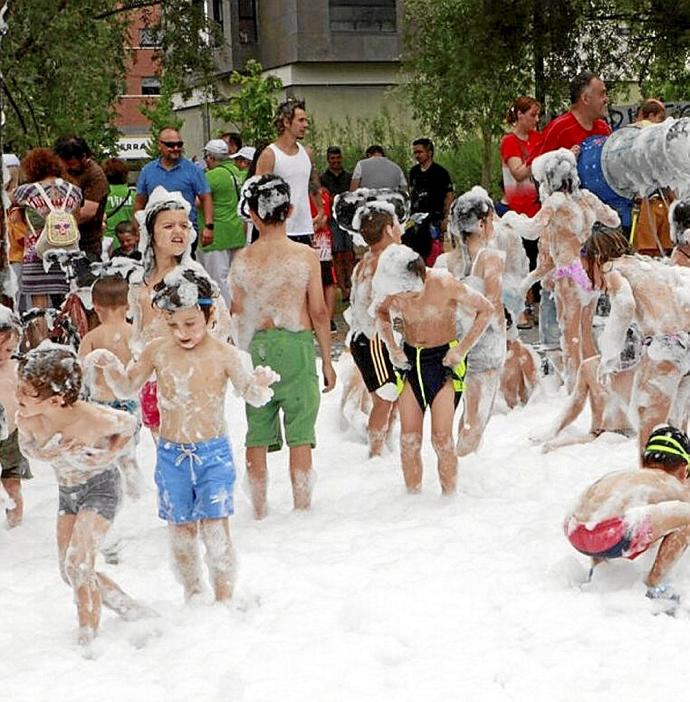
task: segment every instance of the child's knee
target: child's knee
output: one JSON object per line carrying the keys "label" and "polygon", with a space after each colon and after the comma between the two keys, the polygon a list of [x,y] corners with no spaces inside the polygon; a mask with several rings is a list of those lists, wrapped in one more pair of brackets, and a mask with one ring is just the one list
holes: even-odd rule
{"label": "child's knee", "polygon": [[431,438],[432,446],[437,454],[438,455],[446,453],[454,453],[454,447],[452,434],[445,432],[433,432]]}
{"label": "child's knee", "polygon": [[401,433],[400,440],[401,453],[403,457],[417,455],[421,449],[421,433],[417,432],[404,432],[406,433]]}
{"label": "child's knee", "polygon": [[70,546],[67,551],[64,563],[64,571],[68,582],[74,587],[80,587],[86,585],[95,585],[96,581],[96,575],[92,560],[88,555],[83,548]]}

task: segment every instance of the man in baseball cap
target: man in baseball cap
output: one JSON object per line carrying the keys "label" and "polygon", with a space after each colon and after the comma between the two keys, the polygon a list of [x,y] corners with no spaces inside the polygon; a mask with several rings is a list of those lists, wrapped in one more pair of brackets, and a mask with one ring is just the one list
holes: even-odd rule
{"label": "man in baseball cap", "polygon": [[230,155],[230,158],[234,160],[239,169],[244,170],[248,169],[255,156],[256,150],[253,146],[244,146],[234,154]]}

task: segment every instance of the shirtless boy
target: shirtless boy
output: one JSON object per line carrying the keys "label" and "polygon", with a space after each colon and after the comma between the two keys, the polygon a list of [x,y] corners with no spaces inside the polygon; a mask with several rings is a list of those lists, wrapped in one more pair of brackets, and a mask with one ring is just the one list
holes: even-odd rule
{"label": "shirtless boy", "polygon": [[690,384],[685,376],[690,369],[690,271],[680,266],[669,266],[650,258],[628,255],[628,243],[621,233],[597,223],[581,251],[582,263],[593,286],[597,289],[607,291],[611,301],[611,313],[599,340],[601,352],[599,375],[604,378],[618,367],[620,354],[625,344],[627,330],[634,321],[642,334],[642,357],[636,371],[632,402],[636,419],[641,452],[654,426],[668,422],[673,404],[684,414],[684,402],[679,402],[677,396],[686,392]]}
{"label": "shirtless boy", "polygon": [[230,538],[228,518],[233,512],[234,463],[224,415],[226,385],[231,382],[248,402],[260,405],[268,401],[273,393],[268,386],[277,378],[270,369],[258,368],[253,370],[242,352],[210,335],[215,301],[219,296],[219,290],[199,265],[191,262],[168,273],[154,288],[153,303],[162,311],[168,330],[166,336],[155,339],[146,346],[137,361],[132,361],[125,370],[115,355],[103,349],[92,352],[85,360],[85,365],[94,364],[102,369],[106,380],[118,397],[134,396],[148,379],[155,374],[160,400],[160,436],[157,447],[156,483],[158,488],[159,516],[168,522],[174,569],[182,584],[187,601],[202,591],[199,570],[199,532],[206,548],[206,557],[216,601],[228,600],[232,594],[234,575],[234,554]]}
{"label": "shirtless boy", "polygon": [[[82,337],[78,355],[81,360],[94,349],[109,349],[125,367],[132,358],[130,347],[131,326],[126,319],[128,304],[128,284],[120,275],[99,277],[91,287],[93,307],[101,324]],[[139,424],[139,402],[135,399],[121,400],[116,397],[104,379],[101,371],[94,368],[94,372],[86,376],[84,380],[91,400],[118,410],[126,411],[135,417]],[[138,498],[140,493],[141,475],[137,461],[133,442],[129,452],[118,459],[118,464],[125,480],[127,494],[134,499]]]}
{"label": "shirtless boy", "polygon": [[17,402],[18,408],[16,418],[21,449],[27,456],[51,463],[56,473],[59,496],[57,539],[60,572],[63,579],[73,588],[79,623],[79,643],[85,645],[94,638],[99,627],[102,603],[127,619],[141,614],[145,610],[129,597],[110,579],[95,569],[95,559],[99,544],[110,527],[120,499],[120,474],[114,462],[133,440],[137,421],[129,414],[80,400],[82,373],[74,351],[66,347],[44,342],[20,360],[18,370]]}
{"label": "shirtless boy", "polygon": [[235,339],[240,348],[249,350],[255,364],[267,364],[282,377],[273,387],[273,400],[261,408],[246,406],[248,429],[246,441],[246,461],[255,517],[260,520],[267,515],[267,451],[279,450],[283,444],[278,410],[282,410],[286,438],[290,451],[289,459],[294,509],[310,509],[313,483],[311,450],[315,445],[315,423],[320,401],[313,338],[315,333],[321,354],[324,392],[332,391],[337,380],[330,358],[331,351],[329,315],[324,299],[319,261],[316,252],[287,238],[285,223],[292,210],[289,186],[281,177],[269,174],[250,178],[242,187],[239,212],[260,230],[260,239],[238,253],[233,261],[229,278]]}
{"label": "shirtless boy", "polygon": [[[406,370],[404,385],[399,401],[401,425],[401,461],[407,492],[417,493],[421,490],[422,472],[421,449],[424,412],[431,407],[432,444],[437,455],[439,476],[443,494],[452,494],[456,491],[457,462],[452,433],[454,412],[464,386],[465,357],[487,326],[493,312],[493,306],[484,296],[455,279],[446,271],[427,270],[422,259],[412,250],[402,245],[391,245],[381,254],[373,282],[374,304],[377,311],[378,332],[388,347],[394,366]],[[460,306],[473,319],[461,339],[457,340],[456,319]],[[402,321],[404,345],[396,343],[392,322],[395,318]]]}
{"label": "shirtless boy", "polygon": [[665,580],[686,549],[690,540],[690,489],[688,482],[688,466],[690,462],[690,442],[684,433],[670,426],[662,426],[652,432],[642,453],[642,470],[619,471],[607,474],[592,485],[583,493],[574,509],[565,519],[564,531],[571,544],[580,552],[592,558],[592,569],[601,562],[617,558],[633,559],[661,540],[653,566],[645,578],[648,598],[679,601],[680,597]]}
{"label": "shirtless boy", "polygon": [[339,226],[347,231],[353,230],[363,238],[369,248],[355,268],[352,274],[349,347],[354,361],[361,374],[371,399],[367,428],[370,457],[381,455],[392,422],[397,393],[397,375],[389,356],[388,350],[376,331],[376,320],[372,315],[372,280],[377,267],[380,254],[390,245],[400,243],[401,231],[393,204],[382,200],[363,201],[370,194],[375,197],[372,191],[357,190],[339,195],[339,205],[345,199],[357,206],[352,217],[344,215],[349,208],[341,207],[336,210],[336,220]]}
{"label": "shirtless boy", "polygon": [[21,524],[23,517],[23,499],[20,481],[32,478],[28,461],[19,448],[15,416],[17,408],[16,393],[17,381],[17,362],[10,357],[16,350],[20,336],[18,318],[6,307],[0,307],[0,403],[4,409],[4,415],[7,426],[7,438],[0,440],[0,464],[2,485],[14,504],[5,510],[8,527],[12,528]]}

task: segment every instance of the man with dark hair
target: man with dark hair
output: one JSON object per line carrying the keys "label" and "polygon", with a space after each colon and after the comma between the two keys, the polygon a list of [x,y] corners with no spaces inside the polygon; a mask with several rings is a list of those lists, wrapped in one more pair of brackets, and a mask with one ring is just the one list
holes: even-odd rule
{"label": "man with dark hair", "polygon": [[[293,210],[286,223],[287,236],[295,241],[311,246],[311,237],[315,230],[322,227],[325,223],[319,178],[312,164],[311,153],[299,143],[304,137],[309,126],[309,121],[304,101],[291,98],[278,105],[274,123],[278,136],[276,140],[260,153],[256,167],[256,175],[275,174],[284,179],[289,185],[291,194],[290,200]],[[310,190],[317,208],[317,216],[312,220],[310,202]]]}
{"label": "man with dark hair", "polygon": [[360,187],[373,188],[373,189],[388,188],[394,190],[407,190],[407,183],[402,169],[395,163],[386,157],[382,146],[375,144],[368,147],[365,153],[366,158],[357,162],[351,179],[350,190],[353,191]]}
{"label": "man with dark hair", "polygon": [[574,78],[570,85],[570,93],[571,107],[569,111],[551,120],[544,130],[541,145],[528,157],[529,164],[539,155],[561,148],[571,149],[577,157],[580,150],[579,145],[590,136],[611,134],[611,128],[604,119],[607,110],[608,98],[605,83],[591,71],[583,71]]}
{"label": "man with dark hair", "polygon": [[434,161],[434,144],[429,138],[420,138],[413,141],[412,146],[412,151],[417,164],[410,169],[409,176],[411,203],[411,213],[428,213],[431,226],[435,228],[437,237],[439,231],[445,231],[448,212],[453,199],[454,188],[451,178],[447,170]]}
{"label": "man with dark hair", "polygon": [[225,132],[219,137],[227,143],[228,147],[228,154],[232,155],[238,152],[243,146],[243,142],[240,134],[236,132]]}
{"label": "man with dark hair", "polygon": [[[210,188],[202,171],[191,161],[183,157],[184,143],[177,128],[165,127],[159,133],[158,144],[160,156],[143,167],[137,182],[137,191],[133,209],[134,213],[144,209],[153,190],[158,186],[162,186],[169,192],[179,191],[191,207],[189,217],[196,230],[197,214],[195,203],[197,196],[202,206],[204,217],[204,228],[201,234],[201,245],[208,246],[213,242],[214,234],[213,203]],[[132,226],[137,229],[136,218]],[[198,242],[194,241],[193,250]]]}
{"label": "man with dark hair", "polygon": [[100,260],[101,252],[103,218],[107,200],[109,187],[108,181],[103,170],[92,158],[92,153],[86,141],[79,136],[69,135],[58,138],[53,149],[68,174],[68,179],[81,189],[84,200],[77,214],[80,236],[80,249],[86,253],[88,258],[94,261]]}
{"label": "man with dark hair", "polygon": [[[330,224],[333,237],[332,242],[333,263],[335,268],[337,284],[341,291],[343,302],[348,301],[350,297],[352,272],[354,267],[355,258],[352,239],[333,219]],[[339,146],[329,146],[326,153],[327,157],[328,167],[320,176],[321,185],[329,191],[332,200],[338,195],[349,190],[352,174],[344,169],[342,151]]]}

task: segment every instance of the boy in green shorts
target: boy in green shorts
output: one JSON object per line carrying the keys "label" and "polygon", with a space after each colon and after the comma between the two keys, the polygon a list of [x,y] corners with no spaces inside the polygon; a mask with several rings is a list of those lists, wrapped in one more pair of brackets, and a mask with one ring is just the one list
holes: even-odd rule
{"label": "boy in green shorts", "polygon": [[330,320],[323,293],[319,260],[315,250],[287,239],[285,223],[291,212],[289,185],[281,178],[271,174],[250,178],[242,188],[239,207],[241,215],[251,220],[260,232],[260,239],[238,253],[233,260],[229,280],[234,339],[239,347],[250,351],[254,364],[268,365],[282,377],[273,387],[273,399],[261,408],[246,406],[248,429],[246,443],[246,462],[255,517],[260,519],[266,516],[267,466],[266,451],[280,450],[283,440],[279,414],[282,409],[285,437],[290,450],[290,471],[295,509],[310,509],[313,480],[311,449],[315,446],[315,424],[320,399],[313,339],[314,333],[321,353],[324,393],[332,390],[337,379],[330,358]]}

